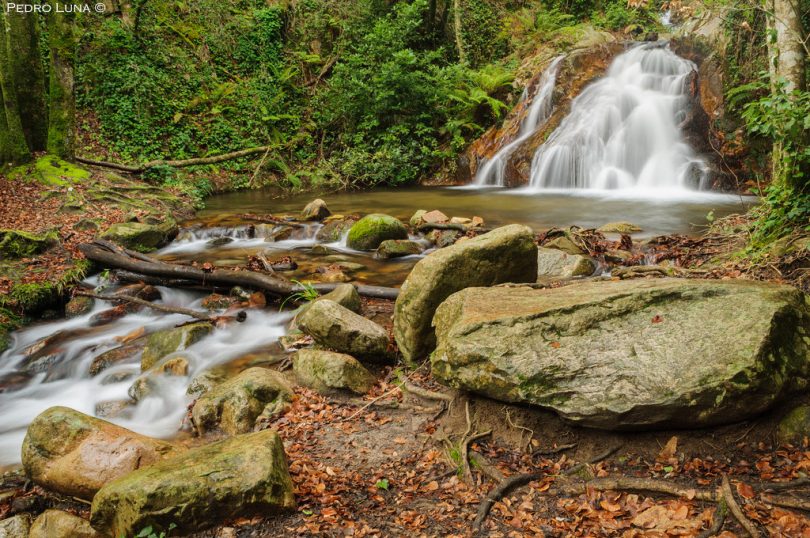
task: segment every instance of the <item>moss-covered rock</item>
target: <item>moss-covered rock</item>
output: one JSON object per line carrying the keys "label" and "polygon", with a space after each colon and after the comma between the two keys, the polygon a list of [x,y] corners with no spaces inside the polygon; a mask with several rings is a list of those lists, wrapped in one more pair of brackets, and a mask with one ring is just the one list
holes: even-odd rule
{"label": "moss-covered rock", "polygon": [[234,437],[190,450],[186,453],[134,472],[105,486],[94,498],[91,510],[91,522],[94,527],[110,536],[132,536],[146,526],[151,526],[157,531],[167,531],[173,523],[183,535],[215,525],[223,520],[260,514],[264,517],[283,510],[295,509],[295,500],[282,440],[274,430],[263,431]]}
{"label": "moss-covered rock", "polygon": [[408,239],[408,232],[406,226],[400,221],[392,216],[381,214],[371,214],[362,218],[353,225],[350,230],[348,235],[347,242],[347,247],[357,250],[369,251],[374,250],[384,241],[390,239]]}
{"label": "moss-covered rock", "polygon": [[85,296],[76,296],[71,298],[65,306],[65,316],[68,318],[72,318],[84,315],[88,313],[93,309],[94,301],[92,298]]}
{"label": "moss-covered rock", "polygon": [[61,510],[49,509],[38,516],[31,526],[28,538],[104,538],[104,535],[92,528],[89,521]]}
{"label": "moss-covered rock", "polygon": [[9,178],[15,180],[34,180],[44,185],[53,186],[63,186],[81,182],[90,178],[90,172],[82,167],[70,163],[52,155],[44,155],[32,163],[15,168],[8,175]]}
{"label": "moss-covered rock", "polygon": [[334,389],[346,389],[359,394],[366,394],[374,384],[374,376],[358,361],[349,355],[322,350],[310,349],[302,349],[297,352],[293,358],[293,365],[296,375],[301,383],[321,392],[328,392]]}
{"label": "moss-covered rock", "polygon": [[439,346],[431,356],[434,378],[445,384],[504,401],[533,404],[553,410],[569,421],[594,428],[631,430],[667,427],[697,427],[730,423],[756,416],[793,391],[807,388],[810,375],[810,307],[803,293],[793,287],[744,281],[722,281],[674,279],[589,282],[542,290],[521,287],[469,288],[451,296],[437,309],[434,321]]}
{"label": "moss-covered rock", "polygon": [[470,286],[488,286],[506,282],[534,282],[537,278],[537,257],[533,234],[530,228],[519,225],[510,225],[495,230],[464,242],[433,252],[417,263],[403,284],[395,306],[394,334],[400,349],[407,361],[414,361],[432,351],[435,338],[430,324],[436,309],[450,294]]}
{"label": "moss-covered rock", "polygon": [[213,331],[212,324],[204,321],[153,333],[148,336],[141,360],[141,371],[147,371],[161,359],[172,353],[183,350],[202,339]]}
{"label": "moss-covered rock", "polygon": [[417,242],[409,240],[386,240],[381,243],[375,252],[375,257],[379,259],[388,259],[420,254],[422,250],[421,246]]}
{"label": "moss-covered rock", "polygon": [[259,367],[255,367],[247,369],[231,379],[213,387],[200,396],[192,410],[192,420],[199,433],[219,429],[229,434],[233,435],[252,431],[259,417],[270,418],[284,411],[292,400],[292,388],[279,372]]}
{"label": "moss-covered rock", "polygon": [[54,247],[58,242],[58,236],[56,231],[51,231],[44,234],[35,234],[19,230],[0,229],[0,259],[16,259],[30,257],[43,252],[48,249]]}
{"label": "moss-covered rock", "polygon": [[138,468],[149,465],[179,450],[173,444],[144,436],[108,422],[65,407],[52,407],[37,416],[29,426],[22,447],[22,463],[28,477],[41,486],[64,494],[89,499],[105,484]]}
{"label": "moss-covered rock", "polygon": [[786,415],[780,422],[777,429],[777,439],[781,445],[792,444],[800,447],[804,438],[810,438],[810,405],[805,404],[795,408]]}
{"label": "moss-covered rock", "polygon": [[154,250],[163,246],[173,239],[178,234],[178,227],[173,218],[167,217],[163,222],[157,223],[135,222],[125,222],[113,224],[100,236],[104,239],[112,241],[124,247],[141,252],[146,252]]}
{"label": "moss-covered rock", "polygon": [[361,358],[371,360],[383,360],[387,359],[388,335],[384,328],[372,321],[345,308],[330,300],[315,301],[297,320],[298,327],[306,334],[310,335],[319,344],[327,348]]}
{"label": "moss-covered rock", "polygon": [[327,222],[317,231],[315,236],[318,241],[329,242],[335,242],[340,241],[344,234],[350,230],[357,221],[357,218],[346,217],[348,218],[330,220]]}

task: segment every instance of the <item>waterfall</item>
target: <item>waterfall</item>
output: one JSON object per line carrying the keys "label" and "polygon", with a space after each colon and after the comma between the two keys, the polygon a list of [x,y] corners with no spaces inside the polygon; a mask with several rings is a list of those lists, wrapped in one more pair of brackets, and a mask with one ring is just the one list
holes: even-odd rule
{"label": "waterfall", "polygon": [[572,102],[570,113],[534,155],[531,171],[530,187],[534,189],[617,189],[660,192],[700,187],[707,175],[707,165],[686,142],[679,125],[687,116],[689,101],[687,94],[689,78],[696,69],[695,64],[676,55],[666,46],[659,44],[645,44],[633,48],[617,57],[610,66],[606,76],[588,87]]}
{"label": "waterfall", "polygon": [[504,146],[490,159],[481,166],[476,174],[474,185],[483,186],[505,186],[504,174],[509,157],[515,149],[535,132],[549,117],[553,109],[553,93],[560,64],[564,56],[562,55],[554,59],[541,76],[527,114],[520,126],[516,139]]}

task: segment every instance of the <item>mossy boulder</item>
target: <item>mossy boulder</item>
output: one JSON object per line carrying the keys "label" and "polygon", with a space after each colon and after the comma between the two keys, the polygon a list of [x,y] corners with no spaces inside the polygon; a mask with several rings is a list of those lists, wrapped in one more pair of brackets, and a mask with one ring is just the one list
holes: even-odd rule
{"label": "mossy boulder", "polygon": [[6,519],[0,520],[0,538],[28,538],[31,524],[31,515],[24,513]]}
{"label": "mossy boulder", "polygon": [[172,353],[183,350],[202,339],[213,331],[213,324],[204,321],[153,333],[148,336],[141,358],[141,371],[147,371],[161,359]]}
{"label": "mossy boulder", "polygon": [[347,240],[347,246],[352,249],[366,251],[375,250],[383,241],[391,239],[408,239],[408,231],[405,225],[397,219],[391,216],[383,214],[371,214],[362,218],[353,225],[349,232]]}
{"label": "mossy boulder", "polygon": [[395,305],[394,334],[400,350],[408,361],[414,361],[428,354],[433,348],[435,340],[431,323],[436,308],[451,294],[470,286],[488,286],[508,282],[535,282],[537,278],[537,257],[533,234],[530,228],[520,225],[511,225],[499,228],[477,237],[431,253],[417,263],[403,284]]}
{"label": "mossy boulder", "polygon": [[257,420],[261,417],[270,418],[285,411],[292,399],[292,388],[279,372],[259,367],[254,367],[246,370],[229,380],[215,386],[201,395],[192,409],[192,420],[196,429],[201,433],[212,430],[219,429],[231,435],[249,432],[253,430]]}
{"label": "mossy boulder", "polygon": [[29,426],[22,447],[22,463],[28,477],[38,484],[53,491],[86,499],[92,499],[94,494],[107,483],[132,471],[151,464],[179,450],[173,444],[144,436],[108,422],[65,407],[51,407],[36,417]]}
{"label": "mossy boulder", "polygon": [[112,241],[124,247],[141,252],[148,252],[164,246],[178,234],[178,227],[174,219],[168,217],[162,222],[157,223],[137,222],[125,222],[114,224],[101,234],[101,238]]}
{"label": "mossy boulder", "polygon": [[592,276],[596,270],[596,265],[592,258],[586,256],[571,254],[559,250],[540,247],[538,250],[538,278],[553,278],[565,279],[582,276]]}
{"label": "mossy boulder", "polygon": [[523,287],[468,288],[449,297],[437,310],[434,321],[439,346],[431,356],[433,376],[442,383],[504,401],[531,404],[554,410],[565,419],[584,426],[613,430],[636,430],[669,427],[699,427],[738,422],[759,414],[793,391],[806,389],[810,372],[810,307],[804,294],[793,287],[744,281],[665,279],[590,282],[540,290]]}
{"label": "mossy boulder", "polygon": [[295,373],[301,383],[321,392],[328,392],[334,389],[345,389],[360,394],[366,394],[374,384],[374,376],[358,361],[349,355],[322,350],[312,349],[302,349],[297,352],[293,358],[293,365]]}
{"label": "mossy boulder", "polygon": [[387,360],[388,334],[384,328],[372,321],[330,300],[320,300],[314,302],[304,313],[297,318],[297,323],[300,330],[309,335],[320,345],[330,349],[357,357],[370,360]]}
{"label": "mossy boulder", "polygon": [[810,405],[806,404],[795,408],[786,415],[780,422],[777,429],[777,439],[779,443],[784,445],[789,444],[800,446],[804,438],[810,438]]}
{"label": "mossy boulder", "polygon": [[18,230],[0,229],[0,259],[15,259],[31,257],[55,246],[58,242],[58,236],[56,231],[50,231],[44,234],[36,234]]}
{"label": "mossy boulder", "polygon": [[15,180],[19,179],[28,180],[32,179],[44,185],[51,186],[65,186],[70,184],[79,183],[89,179],[91,175],[89,171],[81,167],[51,155],[44,155],[32,163],[20,166],[12,170],[8,175],[9,178]]}
{"label": "mossy boulder", "polygon": [[104,535],[92,528],[89,521],[61,510],[49,509],[38,516],[31,526],[28,538],[104,538]]}
{"label": "mossy boulder", "polygon": [[295,500],[282,440],[274,430],[263,431],[234,437],[190,450],[183,454],[129,474],[105,486],[94,497],[91,510],[91,522],[94,528],[111,536],[133,536],[144,527],[151,526],[157,531],[168,531],[172,524],[177,526],[177,531],[183,535],[215,525],[223,521],[259,514],[265,517],[277,512],[295,509]]}
{"label": "mossy boulder", "polygon": [[417,255],[421,253],[422,249],[419,243],[409,240],[386,240],[381,243],[375,252],[375,258],[382,259],[386,259],[397,258],[412,255]]}

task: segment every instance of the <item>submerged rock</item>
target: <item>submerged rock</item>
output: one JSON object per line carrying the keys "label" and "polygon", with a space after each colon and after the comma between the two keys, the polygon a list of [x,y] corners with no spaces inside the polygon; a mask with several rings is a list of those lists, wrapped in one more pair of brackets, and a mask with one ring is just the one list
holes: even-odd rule
{"label": "submerged rock", "polygon": [[91,376],[97,375],[109,367],[135,357],[141,350],[147,338],[140,338],[130,343],[114,348],[99,355],[93,358],[89,370]]}
{"label": "submerged rock", "polygon": [[91,521],[93,527],[111,536],[131,536],[150,524],[157,531],[167,531],[173,523],[183,535],[215,525],[223,520],[260,514],[265,517],[276,512],[295,509],[293,487],[281,439],[275,431],[264,431],[238,436],[193,449],[176,457],[162,461],[150,467],[133,472],[109,484],[99,491],[93,499]]}
{"label": "submerged rock", "polygon": [[810,438],[810,405],[805,404],[795,408],[786,415],[779,423],[777,430],[777,439],[781,445],[790,444],[800,446],[804,438]]}
{"label": "submerged rock", "polygon": [[65,407],[52,407],[37,416],[29,426],[22,447],[22,463],[27,475],[36,483],[46,488],[68,495],[89,499],[105,484],[138,468],[149,465],[179,450],[173,444],[144,436],[108,422]]}
{"label": "submerged rock", "polygon": [[88,521],[84,519],[61,510],[49,509],[36,518],[31,526],[30,531],[29,538],[104,538],[102,534],[93,529]]}
{"label": "submerged rock", "polygon": [[292,400],[292,388],[279,372],[259,367],[253,367],[242,372],[233,378],[209,389],[200,396],[192,410],[192,420],[197,430],[201,433],[219,428],[230,435],[251,432],[260,416],[271,417],[284,411]]}
{"label": "submerged rock", "polygon": [[305,221],[320,221],[325,219],[331,215],[331,213],[325,201],[321,199],[316,199],[305,206],[300,215],[300,220]]}
{"label": "submerged rock", "polygon": [[408,361],[414,361],[430,352],[433,348],[435,340],[431,323],[436,308],[449,296],[455,292],[470,286],[486,286],[509,282],[535,282],[537,278],[537,251],[531,229],[521,225],[511,225],[503,227],[456,245],[433,252],[417,263],[403,284],[395,305],[394,334],[400,350]]}
{"label": "submerged rock", "polygon": [[374,322],[359,315],[330,300],[320,300],[314,302],[304,313],[297,318],[298,327],[306,334],[310,335],[318,344],[342,353],[347,353],[357,357],[369,359],[387,359],[388,335],[384,328]]}
{"label": "submerged rock", "polygon": [[540,247],[538,250],[538,277],[545,278],[558,278],[565,279],[580,276],[591,276],[596,270],[596,263],[590,258],[585,256],[568,254],[562,251]]}
{"label": "submerged rock", "polygon": [[587,282],[554,289],[505,288],[471,288],[452,295],[437,311],[434,321],[439,345],[431,358],[434,376],[445,384],[505,401],[528,403],[552,409],[569,421],[596,428],[622,430],[667,427],[695,427],[736,422],[756,415],[793,390],[806,386],[810,368],[810,311],[805,295],[792,287],[750,282],[674,279]]}
{"label": "submerged rock", "polygon": [[368,251],[375,250],[384,241],[390,239],[408,239],[408,231],[404,224],[397,219],[388,215],[380,214],[370,214],[357,221],[350,229],[347,240],[347,246],[352,249]]}
{"label": "submerged rock", "polygon": [[141,367],[142,371],[148,370],[161,359],[170,354],[187,348],[212,332],[213,328],[212,324],[207,322],[198,322],[167,330],[158,331],[148,336],[141,360]]}
{"label": "submerged rock", "polygon": [[321,392],[327,392],[331,389],[347,389],[359,394],[366,394],[374,384],[374,378],[368,370],[358,361],[349,355],[322,350],[312,349],[302,349],[297,352],[293,358],[293,365],[296,375],[301,383]]}
{"label": "submerged rock", "polygon": [[125,222],[112,225],[102,234],[101,238],[112,241],[122,246],[133,250],[145,252],[157,249],[167,244],[177,235],[179,229],[175,221],[171,218],[167,218],[162,222],[154,224],[139,222]]}
{"label": "submerged rock", "polygon": [[420,254],[422,252],[422,248],[417,242],[408,240],[386,240],[381,243],[375,252],[375,258],[382,259],[388,259]]}

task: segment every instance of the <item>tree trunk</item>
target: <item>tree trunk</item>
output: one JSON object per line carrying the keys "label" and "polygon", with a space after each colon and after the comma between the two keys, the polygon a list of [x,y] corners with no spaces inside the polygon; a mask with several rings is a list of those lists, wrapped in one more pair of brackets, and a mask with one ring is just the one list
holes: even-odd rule
{"label": "tree trunk", "polygon": [[55,0],[51,0],[54,7],[48,17],[48,24],[50,55],[49,76],[49,122],[47,148],[49,153],[71,161],[75,153],[75,126],[74,69],[77,41],[77,33],[75,25],[75,15],[71,13],[59,13],[55,5]]}
{"label": "tree trunk", "polygon": [[17,95],[21,123],[28,147],[33,151],[45,151],[48,127],[44,72],[39,46],[38,15],[31,13],[19,13],[12,11],[7,14],[10,41],[13,45],[8,49],[14,53],[9,55],[10,67]]}
{"label": "tree trunk", "polygon": [[786,85],[785,90],[789,92],[795,90],[803,90],[805,86],[805,70],[806,52],[804,44],[805,33],[802,27],[801,14],[799,9],[798,0],[773,0],[773,14],[777,53],[776,70],[778,78],[785,81]]}
{"label": "tree trunk", "polygon": [[7,16],[4,10],[0,10],[0,92],[2,112],[0,116],[0,164],[18,164],[26,162],[32,158],[24,136],[10,59],[13,50]]}
{"label": "tree trunk", "polygon": [[454,24],[454,35],[460,63],[465,64],[467,63],[467,58],[463,43],[461,14],[461,0],[454,0],[453,6]]}

